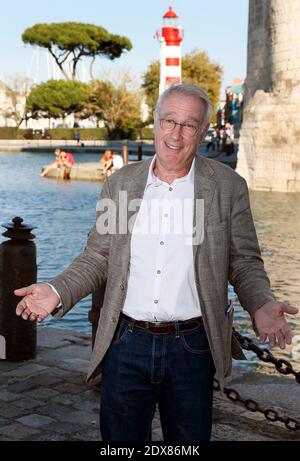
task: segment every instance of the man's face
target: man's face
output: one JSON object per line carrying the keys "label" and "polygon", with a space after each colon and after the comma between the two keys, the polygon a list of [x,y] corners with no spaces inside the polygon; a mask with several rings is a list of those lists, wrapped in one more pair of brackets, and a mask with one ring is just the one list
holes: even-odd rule
{"label": "man's face", "polygon": [[[193,159],[197,152],[198,144],[203,137],[208,127],[203,127],[203,123],[205,112],[205,104],[195,97],[178,93],[173,93],[165,99],[161,106],[160,113],[155,116],[154,124],[155,142],[156,152],[159,162],[164,168],[174,172],[183,170],[189,168]],[[159,119],[164,119],[173,120],[178,123],[182,123],[191,125],[202,128],[193,136],[184,133],[182,126],[178,125],[172,130],[166,129],[162,129],[160,123]]]}

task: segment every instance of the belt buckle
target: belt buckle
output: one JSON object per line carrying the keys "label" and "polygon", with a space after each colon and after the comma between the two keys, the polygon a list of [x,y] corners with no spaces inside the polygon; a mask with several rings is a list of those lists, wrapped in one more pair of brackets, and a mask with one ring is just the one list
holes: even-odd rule
{"label": "belt buckle", "polygon": [[152,328],[150,327],[157,327],[157,326],[159,327],[164,325],[167,326],[164,324],[168,323],[165,321],[147,321],[145,322],[146,324],[147,329],[148,327]]}
{"label": "belt buckle", "polygon": [[[146,322],[146,328],[149,329],[150,332],[153,327],[153,329],[152,331],[157,334],[171,334],[173,331],[173,325],[171,322],[161,321],[158,321],[154,322]],[[160,328],[164,329],[162,330],[164,331],[159,331]],[[158,327],[158,329],[155,328]]]}

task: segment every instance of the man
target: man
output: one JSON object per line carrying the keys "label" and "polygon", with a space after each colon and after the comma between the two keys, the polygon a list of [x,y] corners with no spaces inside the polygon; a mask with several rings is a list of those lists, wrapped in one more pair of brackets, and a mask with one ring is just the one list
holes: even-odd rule
{"label": "man", "polygon": [[75,138],[77,142],[77,144],[79,144],[81,139],[81,134],[79,130],[78,129],[75,133]]}
{"label": "man", "polygon": [[[262,341],[268,339],[273,347],[277,342],[282,349],[291,342],[291,332],[283,313],[296,314],[297,309],[274,300],[261,258],[250,209],[246,183],[236,172],[221,164],[197,155],[197,148],[209,126],[211,106],[206,94],[198,87],[177,83],[163,93],[157,103],[154,119],[156,155],[153,159],[126,166],[107,179],[101,192],[96,223],[89,236],[86,248],[63,273],[47,284],[36,284],[14,291],[17,296],[24,296],[17,308],[17,314],[33,321],[42,320],[51,313],[58,319],[67,313],[79,300],[106,283],[106,289],[88,375],[89,382],[102,371],[100,424],[103,441],[145,441],[150,439],[151,425],[156,403],[159,407],[164,440],[168,442],[209,440],[211,435],[213,383],[214,373],[224,388],[224,378],[230,374],[232,347],[236,357],[241,357],[241,351],[231,337],[233,312],[227,301],[228,280],[233,285],[242,305],[250,314],[255,328]],[[124,199],[128,202],[124,219]],[[139,213],[134,213],[137,202]]]}
{"label": "man", "polygon": [[208,131],[207,136],[209,139],[206,146],[206,152],[209,152],[210,148],[211,147],[212,147],[212,151],[215,151],[216,137],[216,132],[214,127],[211,127]]}
{"label": "man", "polygon": [[230,123],[226,123],[223,135],[224,137],[224,150],[227,156],[232,155],[230,154],[234,153],[234,127]]}

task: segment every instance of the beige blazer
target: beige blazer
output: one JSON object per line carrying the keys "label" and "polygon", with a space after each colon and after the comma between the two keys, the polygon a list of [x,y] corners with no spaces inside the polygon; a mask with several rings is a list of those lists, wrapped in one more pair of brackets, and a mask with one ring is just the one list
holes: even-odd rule
{"label": "beige blazer", "polygon": [[[197,156],[195,160],[195,199],[204,199],[204,238],[202,243],[194,245],[193,249],[197,290],[199,295],[204,323],[216,369],[216,376],[223,390],[224,378],[230,375],[233,353],[234,358],[244,358],[236,340],[232,336],[233,310],[229,317],[225,314],[228,303],[228,281],[232,284],[241,304],[251,314],[252,322],[255,311],[265,303],[274,299],[264,267],[260,252],[249,203],[248,190],[245,180],[230,168],[216,161]],[[50,281],[60,294],[62,301],[62,309],[54,316],[57,320],[67,313],[78,301],[96,290],[106,281],[106,289],[88,374],[87,381],[91,382],[99,375],[101,362],[112,340],[126,295],[130,256],[131,233],[111,235],[99,235],[95,224],[89,235],[85,250],[79,255],[65,271]],[[119,190],[128,192],[128,201],[135,199],[142,199],[151,159],[128,165],[109,177],[102,188],[100,199],[111,198],[119,208]],[[129,220],[137,210],[128,213]],[[194,215],[194,224],[197,217],[195,208]],[[97,218],[102,214],[98,211]]]}

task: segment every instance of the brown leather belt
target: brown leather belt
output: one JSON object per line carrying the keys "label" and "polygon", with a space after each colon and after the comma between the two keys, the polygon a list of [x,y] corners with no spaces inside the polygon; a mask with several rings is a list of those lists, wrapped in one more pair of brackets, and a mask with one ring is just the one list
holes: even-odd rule
{"label": "brown leather belt", "polygon": [[187,331],[196,328],[199,324],[203,325],[203,321],[202,317],[198,317],[184,321],[163,322],[155,323],[146,321],[136,320],[132,318],[121,312],[120,319],[126,320],[126,321],[134,323],[134,326],[144,329],[156,334],[162,334],[171,335],[176,332],[176,323],[178,324],[178,328],[179,332]]}

